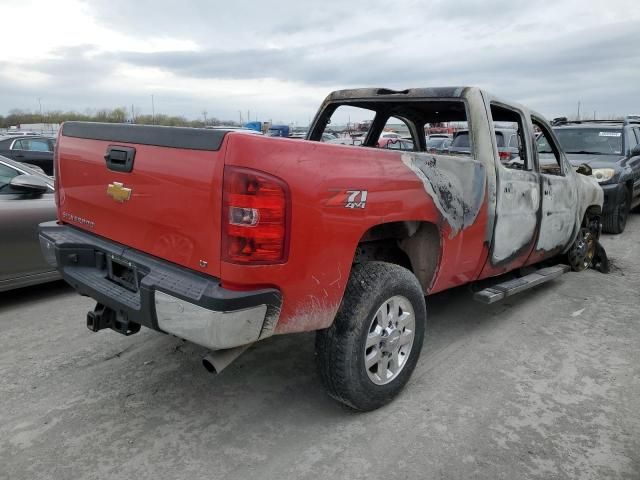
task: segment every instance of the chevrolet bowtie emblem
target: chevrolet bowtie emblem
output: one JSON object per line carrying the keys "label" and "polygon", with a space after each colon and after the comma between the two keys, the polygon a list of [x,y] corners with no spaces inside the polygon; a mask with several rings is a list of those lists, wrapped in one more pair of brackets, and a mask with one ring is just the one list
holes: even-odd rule
{"label": "chevrolet bowtie emblem", "polygon": [[131,195],[132,189],[124,187],[124,184],[119,182],[114,182],[109,184],[107,190],[107,194],[112,197],[116,201],[122,203],[129,200]]}

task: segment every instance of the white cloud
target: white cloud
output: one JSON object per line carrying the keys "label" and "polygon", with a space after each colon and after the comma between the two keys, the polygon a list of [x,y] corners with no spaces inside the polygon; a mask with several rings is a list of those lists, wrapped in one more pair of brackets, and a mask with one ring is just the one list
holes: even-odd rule
{"label": "white cloud", "polygon": [[10,42],[0,59],[0,114],[12,108],[35,108],[39,96],[47,109],[79,109],[136,105],[141,111],[150,111],[150,94],[156,97],[156,111],[197,118],[205,108],[211,116],[230,119],[249,109],[267,118],[305,123],[330,89],[364,86],[408,87],[473,84],[488,88],[498,95],[525,103],[549,116],[571,113],[579,100],[586,110],[613,113],[640,110],[636,84],[640,73],[640,54],[633,40],[640,29],[640,17],[634,0],[588,1],[469,0],[456,2],[407,0],[393,2],[354,0],[347,5],[335,0],[314,3],[293,1],[220,3],[206,0],[89,0],[67,0],[47,1],[0,2],[0,15],[4,20],[3,35]]}

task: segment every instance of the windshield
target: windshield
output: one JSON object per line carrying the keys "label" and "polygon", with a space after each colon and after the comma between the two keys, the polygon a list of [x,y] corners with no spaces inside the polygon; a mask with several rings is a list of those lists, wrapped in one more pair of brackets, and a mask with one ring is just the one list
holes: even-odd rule
{"label": "windshield", "polygon": [[[563,149],[569,154],[589,154],[612,155],[622,155],[622,130],[618,128],[601,129],[600,128],[561,128],[553,129]],[[538,148],[540,153],[550,153],[551,149],[542,136],[538,140]]]}

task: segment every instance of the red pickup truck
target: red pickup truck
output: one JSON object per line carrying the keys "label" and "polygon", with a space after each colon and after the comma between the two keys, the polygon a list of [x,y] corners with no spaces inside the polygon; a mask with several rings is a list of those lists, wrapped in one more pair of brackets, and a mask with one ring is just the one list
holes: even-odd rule
{"label": "red pickup truck", "polygon": [[[328,95],[311,125],[307,140],[268,137],[216,130],[73,122],[63,124],[54,156],[58,221],[40,225],[40,241],[45,256],[76,290],[97,300],[97,307],[87,315],[87,325],[93,332],[107,327],[127,335],[137,332],[141,325],[195,342],[213,351],[204,360],[205,367],[218,372],[250,344],[275,334],[317,330],[316,349],[319,375],[331,396],[357,410],[371,410],[388,402],[403,388],[418,361],[426,326],[425,295],[508,272],[564,254],[575,271],[590,266],[599,232],[603,194],[596,181],[573,170],[544,117],[473,87],[394,90],[364,89],[338,91]],[[559,275],[569,267],[547,267],[508,281],[497,281],[474,295],[487,304]],[[322,134],[332,121],[336,124],[347,112],[369,115],[368,129],[361,146],[322,143]],[[425,126],[445,123],[469,130],[468,148],[441,155],[426,153]],[[380,135],[389,122],[403,123],[413,138],[413,152],[375,148]],[[498,127],[514,128],[518,136],[518,153],[505,164],[499,155]],[[534,126],[545,136],[553,154],[537,153]]]}

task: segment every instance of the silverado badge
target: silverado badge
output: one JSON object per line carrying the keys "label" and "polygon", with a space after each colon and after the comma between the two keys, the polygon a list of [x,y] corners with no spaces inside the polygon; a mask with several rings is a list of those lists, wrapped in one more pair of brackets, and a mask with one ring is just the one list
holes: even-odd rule
{"label": "silverado badge", "polygon": [[123,183],[118,182],[114,182],[109,184],[107,190],[107,194],[112,197],[116,201],[122,203],[129,200],[131,195],[132,189],[124,187]]}

